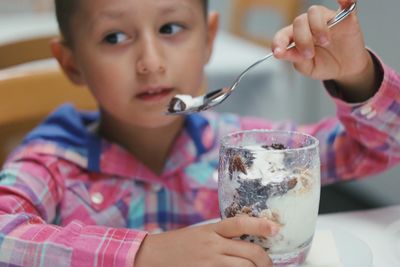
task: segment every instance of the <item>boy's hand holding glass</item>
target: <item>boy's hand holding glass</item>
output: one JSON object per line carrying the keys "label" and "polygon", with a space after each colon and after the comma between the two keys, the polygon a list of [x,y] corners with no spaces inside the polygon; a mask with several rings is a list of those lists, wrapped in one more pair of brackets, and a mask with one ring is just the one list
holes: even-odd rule
{"label": "boy's hand holding glass", "polygon": [[199,267],[241,267],[245,266],[266,267],[273,267],[272,262],[261,246],[238,239],[241,237],[251,235],[267,238],[276,235],[279,230],[279,226],[275,223],[264,218],[257,218],[245,216],[238,216],[240,217],[231,218],[215,223],[201,225],[159,234],[148,235],[142,244],[140,249],[136,257],[135,267],[157,267],[161,266],[166,267],[188,266]]}

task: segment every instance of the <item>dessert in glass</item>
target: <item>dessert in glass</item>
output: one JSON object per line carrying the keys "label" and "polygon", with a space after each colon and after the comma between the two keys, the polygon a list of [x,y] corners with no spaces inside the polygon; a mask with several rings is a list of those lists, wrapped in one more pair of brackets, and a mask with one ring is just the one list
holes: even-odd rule
{"label": "dessert in glass", "polygon": [[280,231],[276,236],[268,238],[253,236],[244,236],[240,238],[260,245],[267,251],[275,266],[295,266],[304,262],[311,245],[315,229],[319,206],[320,188],[320,163],[317,139],[309,135],[297,132],[285,131],[253,130],[233,133],[223,138],[220,149],[218,174],[219,178],[218,190],[221,215],[222,219],[242,215],[258,217],[265,217],[280,225]]}

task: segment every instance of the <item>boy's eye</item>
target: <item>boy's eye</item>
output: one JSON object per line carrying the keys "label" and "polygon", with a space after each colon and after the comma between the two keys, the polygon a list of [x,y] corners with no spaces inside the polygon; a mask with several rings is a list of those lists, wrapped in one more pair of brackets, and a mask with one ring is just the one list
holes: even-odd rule
{"label": "boy's eye", "polygon": [[127,35],[121,32],[114,32],[116,33],[111,33],[104,37],[104,41],[109,44],[118,44],[127,40],[128,39]]}
{"label": "boy's eye", "polygon": [[172,35],[177,33],[181,31],[183,28],[183,26],[177,24],[169,23],[171,24],[166,24],[161,27],[159,31],[162,34],[168,35]]}

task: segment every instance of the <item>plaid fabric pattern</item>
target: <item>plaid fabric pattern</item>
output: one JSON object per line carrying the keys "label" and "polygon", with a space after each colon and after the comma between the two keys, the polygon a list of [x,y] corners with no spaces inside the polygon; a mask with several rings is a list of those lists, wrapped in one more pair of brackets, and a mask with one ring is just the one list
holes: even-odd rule
{"label": "plaid fabric pattern", "polygon": [[[204,113],[187,118],[186,128],[176,141],[163,173],[157,176],[121,147],[99,138],[90,139],[71,130],[75,142],[66,142],[69,137],[63,131],[57,140],[48,140],[45,130],[43,138],[29,138],[9,159],[0,175],[0,266],[133,266],[136,253],[146,234],[175,229],[219,216],[216,172],[218,161],[219,140],[224,135],[235,130],[256,128],[297,130],[316,136],[320,141],[322,183],[326,184],[341,180],[356,179],[385,170],[400,161],[400,75],[383,65],[384,79],[381,88],[373,98],[362,104],[348,104],[334,97],[339,119],[331,118],[314,125],[303,126],[287,123],[276,123],[253,118],[242,118],[229,114]],[[91,116],[84,118],[70,107],[62,107],[68,114],[64,116],[57,112],[48,120],[49,124],[58,116],[63,122],[71,121],[86,131],[85,124],[81,121],[91,120]]]}

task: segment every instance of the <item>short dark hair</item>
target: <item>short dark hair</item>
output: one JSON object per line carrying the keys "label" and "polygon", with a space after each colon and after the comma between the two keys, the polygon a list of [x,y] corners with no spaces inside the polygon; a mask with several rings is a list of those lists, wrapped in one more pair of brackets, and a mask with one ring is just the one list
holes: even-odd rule
{"label": "short dark hair", "polygon": [[202,0],[203,5],[204,9],[204,12],[207,19],[208,14],[208,10],[209,6],[208,8],[209,4],[209,0]]}
{"label": "short dark hair", "polygon": [[79,2],[82,0],[55,0],[55,11],[59,29],[63,37],[64,41],[68,46],[72,45],[71,26],[71,19],[76,12],[78,8]]}
{"label": "short dark hair", "polygon": [[[72,46],[71,19],[78,9],[80,1],[84,0],[55,0],[55,8],[56,16],[58,23],[60,31],[64,39],[64,41],[67,46]],[[205,14],[207,18],[208,10],[208,0],[202,0],[203,5]]]}

